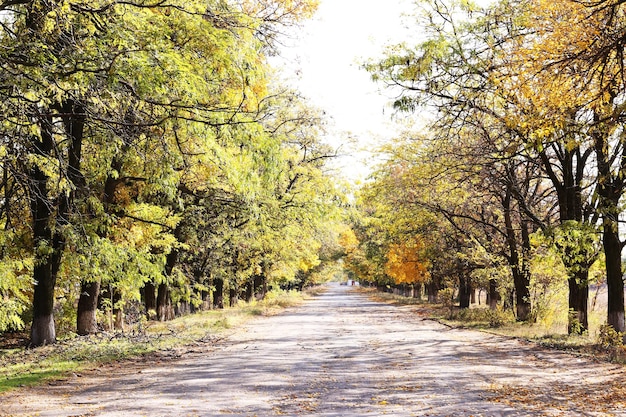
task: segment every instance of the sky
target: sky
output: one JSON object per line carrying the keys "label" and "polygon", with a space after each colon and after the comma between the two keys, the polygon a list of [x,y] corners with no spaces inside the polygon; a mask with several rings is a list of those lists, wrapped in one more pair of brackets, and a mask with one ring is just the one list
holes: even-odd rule
{"label": "sky", "polygon": [[385,46],[405,39],[411,33],[404,24],[403,13],[412,11],[412,0],[321,0],[318,12],[285,45],[281,52],[280,60],[284,60],[283,75],[291,85],[308,98],[311,104],[324,110],[331,120],[329,134],[324,140],[336,147],[341,147],[340,152],[345,155],[337,161],[342,173],[348,180],[357,182],[366,178],[371,168],[371,153],[381,142],[396,137],[396,127],[391,121],[392,112],[389,107],[392,98],[391,93],[382,91],[382,86],[374,83],[367,72],[360,65],[369,58],[381,57]]}

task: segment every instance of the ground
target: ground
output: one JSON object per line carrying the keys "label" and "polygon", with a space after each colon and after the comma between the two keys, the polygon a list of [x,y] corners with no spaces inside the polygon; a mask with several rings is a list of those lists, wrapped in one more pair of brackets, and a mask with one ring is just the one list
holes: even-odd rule
{"label": "ground", "polygon": [[0,416],[343,416],[582,416],[626,416],[626,370],[621,366],[595,361],[591,358],[542,349],[534,344],[469,330],[452,329],[436,322],[420,318],[408,307],[399,307],[373,301],[349,287],[336,285],[323,294],[299,307],[290,308],[280,315],[256,319],[221,340],[201,343],[176,351],[164,352],[151,358],[112,364],[41,387],[22,389],[0,397]]}

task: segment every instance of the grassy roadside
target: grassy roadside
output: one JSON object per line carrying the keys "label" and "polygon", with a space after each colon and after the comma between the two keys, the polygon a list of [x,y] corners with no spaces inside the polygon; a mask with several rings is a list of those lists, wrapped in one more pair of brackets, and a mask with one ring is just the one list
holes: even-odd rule
{"label": "grassy roadside", "polygon": [[97,335],[82,337],[72,335],[59,340],[56,344],[33,349],[21,347],[0,347],[0,393],[21,387],[37,385],[107,363],[134,358],[160,351],[182,347],[195,343],[210,343],[226,335],[229,329],[235,329],[255,317],[277,314],[285,308],[298,305],[315,294],[320,289],[314,289],[302,293],[293,291],[270,292],[265,300],[251,303],[240,303],[237,307],[207,311],[181,317],[168,322],[147,322],[142,328],[123,333],[102,333]]}
{"label": "grassy roadside", "polygon": [[517,323],[511,313],[496,312],[482,308],[463,310],[456,308],[452,309],[441,304],[430,304],[420,300],[382,292],[369,288],[362,288],[358,290],[365,293],[375,301],[410,307],[415,314],[422,318],[434,320],[453,328],[473,329],[501,336],[514,338],[537,344],[544,347],[591,357],[598,360],[626,364],[626,349],[620,344],[609,346],[601,342],[597,331],[590,334],[567,336],[564,325],[560,328],[543,326],[538,324]]}

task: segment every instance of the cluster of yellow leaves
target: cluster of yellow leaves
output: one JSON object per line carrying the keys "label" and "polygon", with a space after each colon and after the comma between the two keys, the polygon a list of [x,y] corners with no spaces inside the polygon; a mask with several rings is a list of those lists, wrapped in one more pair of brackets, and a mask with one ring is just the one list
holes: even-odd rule
{"label": "cluster of yellow leaves", "polygon": [[311,17],[317,9],[319,2],[318,0],[245,0],[241,2],[242,10],[249,15],[256,15],[262,18],[267,19],[275,18],[277,16],[285,17],[290,16],[296,21]]}
{"label": "cluster of yellow leaves", "polygon": [[601,44],[606,26],[607,13],[595,12],[582,2],[574,2],[566,0],[540,0],[527,3],[522,17],[527,35],[512,38],[508,47],[503,49],[502,64],[492,75],[492,80],[509,101],[532,111],[527,114],[508,114],[511,124],[526,131],[540,142],[562,127],[563,121],[572,117],[576,110],[585,105],[597,106],[606,104],[611,98],[601,84],[607,85],[621,73],[621,60],[609,55],[600,62],[594,62],[594,52],[603,48]]}
{"label": "cluster of yellow leaves", "polygon": [[424,245],[419,237],[414,237],[404,242],[392,244],[389,247],[387,254],[387,261],[385,265],[385,271],[389,276],[393,278],[396,284],[409,284],[426,282],[430,277],[428,270],[430,263],[424,255]]}
{"label": "cluster of yellow leaves", "polygon": [[339,243],[342,248],[348,253],[353,251],[359,246],[359,242],[353,230],[351,229],[347,229],[340,233],[339,239]]}

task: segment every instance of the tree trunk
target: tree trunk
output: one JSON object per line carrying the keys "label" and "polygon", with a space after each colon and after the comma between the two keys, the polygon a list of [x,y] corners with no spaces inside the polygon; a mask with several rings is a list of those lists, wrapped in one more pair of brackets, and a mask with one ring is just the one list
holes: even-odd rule
{"label": "tree trunk", "polygon": [[495,279],[490,279],[489,284],[488,303],[491,310],[496,310],[499,302],[501,298],[500,294],[499,294],[497,282]]}
{"label": "tree trunk", "polygon": [[251,302],[254,298],[254,290],[255,292],[254,284],[254,278],[250,277],[246,283],[244,290],[244,298],[247,302]]}
{"label": "tree trunk", "polygon": [[570,276],[568,280],[569,290],[569,300],[570,312],[568,316],[568,334],[581,334],[588,329],[588,270],[578,271]]}
{"label": "tree trunk", "polygon": [[[578,146],[570,147],[571,142],[561,148],[560,166],[558,170],[554,170],[554,160],[547,154],[545,149],[539,153],[546,173],[557,193],[559,212],[559,220],[562,227],[573,221],[583,226],[591,224],[589,218],[585,217],[583,207],[584,203],[582,190],[587,179],[587,174],[585,168],[588,159],[587,153]],[[584,284],[580,282],[580,277],[587,277],[590,264],[584,257],[573,257],[582,259],[582,261],[573,260],[566,248],[561,248],[561,257],[568,271],[569,301],[568,307],[569,311],[568,330],[569,334],[575,327],[581,331],[585,330],[579,327],[587,322],[588,308],[586,301],[588,297],[588,285],[585,278]],[[597,142],[593,146],[601,152],[597,156],[600,177],[606,176],[609,172],[603,169],[602,158],[603,152],[601,143]],[[574,327],[572,320],[575,316],[578,324]],[[598,189],[598,193],[601,194],[602,185]]]}
{"label": "tree trunk", "polygon": [[[158,285],[157,302],[157,320],[164,321],[172,320],[174,318],[174,314],[170,296],[169,285],[165,282]],[[167,255],[164,273],[166,279],[170,277],[174,268],[178,261],[179,253],[177,249],[172,249],[170,253]]]}
{"label": "tree trunk", "polygon": [[532,313],[530,299],[529,280],[525,273],[520,271],[516,273],[517,277],[518,283],[515,290],[515,303],[516,321],[529,321]]}
{"label": "tree trunk", "polygon": [[158,285],[157,298],[157,309],[156,307],[157,320],[162,321],[166,321],[171,320],[173,315],[171,311],[172,309],[169,291],[169,287],[167,283],[162,283]]}
{"label": "tree trunk", "polygon": [[201,309],[203,311],[210,310],[212,306],[211,303],[211,295],[209,291],[201,291],[201,298],[202,302]]}
{"label": "tree trunk", "polygon": [[215,289],[213,293],[213,305],[215,309],[223,309],[224,307],[223,295],[224,291],[224,283],[222,278],[215,278],[214,283]]}
{"label": "tree trunk", "polygon": [[186,301],[182,301],[175,305],[174,310],[174,317],[178,317],[190,314],[191,310],[191,304]]}
{"label": "tree trunk", "polygon": [[113,329],[116,330],[124,331],[124,313],[123,308],[121,304],[122,298],[119,289],[114,287],[112,290],[113,291],[112,296],[112,310],[113,320]]}
{"label": "tree trunk", "polygon": [[517,320],[522,321],[527,321],[531,319],[532,308],[531,304],[530,283],[530,277],[529,254],[531,250],[530,243],[529,227],[528,222],[523,220],[520,222],[522,247],[521,254],[521,259],[519,260],[518,277],[519,282],[515,285],[516,297],[516,312]]}
{"label": "tree trunk", "polygon": [[619,332],[625,332],[624,296],[624,285],[622,272],[621,255],[621,244],[619,238],[619,233],[617,223],[609,222],[605,220],[604,225],[603,242],[606,260],[606,270],[608,293],[608,309],[607,323]]}
{"label": "tree trunk", "polygon": [[81,293],[79,299],[77,313],[77,334],[82,335],[94,334],[98,332],[97,320],[98,300],[100,292],[100,281],[87,282],[83,281],[81,285]]}
{"label": "tree trunk", "polygon": [[[511,201],[512,197],[512,191],[508,188],[506,195],[503,201],[504,216],[506,231],[506,236],[509,252],[508,258],[513,279],[515,294],[515,307],[516,319],[519,321],[526,321],[530,318],[531,309],[529,283],[530,285],[530,278],[525,257],[525,248],[528,237],[528,232],[526,223],[521,221],[520,226],[522,237],[521,245],[518,244],[518,238],[513,225]],[[520,255],[520,245],[522,249]]]}
{"label": "tree trunk", "polygon": [[151,281],[149,281],[144,284],[143,294],[144,298],[144,304],[147,318],[150,319],[154,318],[153,314],[155,315],[157,310],[156,293],[156,289],[154,283]]}
{"label": "tree trunk", "polygon": [[[56,333],[54,319],[54,295],[56,280],[56,269],[59,267],[54,265],[56,263],[55,258],[61,258],[57,255],[53,255],[44,260],[36,259],[33,274],[34,281],[33,306],[33,319],[31,327],[30,342],[30,346],[40,346],[56,342]],[[35,234],[37,238],[36,242],[40,242],[45,238],[45,234],[49,232],[49,228],[45,227],[46,231]]]}
{"label": "tree trunk", "polygon": [[431,282],[427,286],[426,285],[428,302],[431,303],[437,303],[438,295],[438,290],[437,285]]}
{"label": "tree trunk", "polygon": [[460,308],[470,308],[471,292],[471,280],[469,276],[463,273],[459,278],[459,304]]}
{"label": "tree trunk", "polygon": [[267,289],[267,285],[264,272],[260,274],[254,276],[254,298],[257,300],[261,300],[265,298],[266,293]]}
{"label": "tree trunk", "polygon": [[[610,109],[603,115],[596,113],[593,120],[597,123],[597,128],[594,132],[595,149],[598,173],[598,193],[600,197],[599,209],[602,213],[603,229],[603,244],[606,260],[606,269],[608,293],[607,323],[617,331],[623,332],[625,328],[624,315],[624,289],[623,274],[621,268],[621,251],[622,247],[619,236],[619,214],[621,210],[619,204],[626,187],[626,183],[622,175],[626,167],[626,157],[624,149],[624,139],[620,139],[622,150],[617,173],[613,173],[614,162],[611,155],[607,150],[611,149],[609,142],[611,134],[607,125],[599,122],[608,114],[612,114]],[[617,96],[617,92],[612,92],[612,100]]]}
{"label": "tree trunk", "polygon": [[231,287],[229,291],[229,303],[230,307],[233,307],[237,305],[238,301],[238,292],[236,287]]}
{"label": "tree trunk", "polygon": [[[81,291],[78,302],[77,309],[77,334],[82,335],[94,334],[97,333],[97,313],[100,302],[101,291],[105,293],[105,297],[112,299],[111,311],[108,320],[107,329],[119,328],[120,324],[117,321],[113,322],[114,307],[113,302],[114,296],[112,292],[117,291],[109,286],[103,288],[100,280],[90,281],[83,279],[81,283]],[[116,182],[110,174],[105,181],[103,202],[106,211],[109,212],[114,196],[113,187]],[[81,158],[82,141],[76,141],[69,155],[70,166],[79,167]],[[76,169],[71,169],[73,182],[82,186],[86,186],[86,182],[80,171]],[[75,140],[78,134],[81,138],[83,134],[83,125],[76,126],[67,130]],[[107,238],[108,233],[105,229],[101,229],[98,233],[99,238]],[[115,157],[112,166],[115,171],[119,172],[120,167],[115,165],[117,160]],[[81,112],[85,110],[80,107]]]}
{"label": "tree trunk", "polygon": [[122,308],[118,308],[113,310],[114,320],[114,329],[123,332],[125,331],[124,315],[124,311]]}
{"label": "tree trunk", "polygon": [[57,252],[48,257],[47,261],[42,261],[40,265],[36,264],[34,268],[34,276],[35,284],[33,298],[33,319],[31,327],[30,342],[30,346],[40,346],[56,342],[56,331],[54,319],[54,294],[58,269],[60,264],[60,254],[58,245],[55,245],[56,249],[52,250]]}
{"label": "tree trunk", "polygon": [[[54,310],[54,293],[63,245],[63,241],[54,235],[51,228],[52,218],[52,203],[48,197],[48,176],[35,165],[30,172],[30,194],[35,262],[33,273],[34,286],[33,301],[33,317],[30,338],[30,345],[39,346],[56,342],[56,332],[53,314]],[[45,118],[41,123],[41,141],[33,144],[36,154],[48,157],[51,153],[54,146],[52,132],[52,118]],[[48,255],[39,255],[43,247],[52,252]]]}

